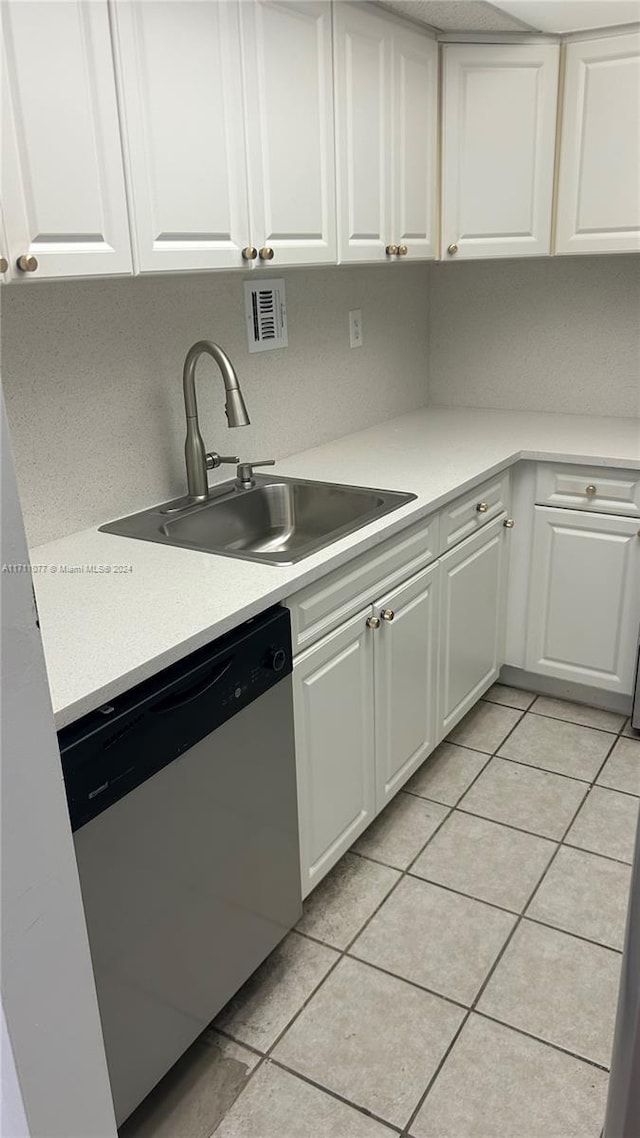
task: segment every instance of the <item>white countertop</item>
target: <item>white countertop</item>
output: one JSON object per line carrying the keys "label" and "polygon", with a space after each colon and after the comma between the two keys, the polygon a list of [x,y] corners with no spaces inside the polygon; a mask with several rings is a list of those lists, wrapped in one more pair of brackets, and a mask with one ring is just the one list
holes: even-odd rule
{"label": "white countertop", "polygon": [[[56,725],[59,729],[266,608],[429,513],[492,474],[521,459],[550,460],[640,469],[640,420],[568,415],[429,407],[278,462],[275,473],[417,493],[417,499],[291,567],[264,565],[102,533],[93,527],[30,550],[35,586]],[[86,566],[108,566],[108,571],[86,572]]]}

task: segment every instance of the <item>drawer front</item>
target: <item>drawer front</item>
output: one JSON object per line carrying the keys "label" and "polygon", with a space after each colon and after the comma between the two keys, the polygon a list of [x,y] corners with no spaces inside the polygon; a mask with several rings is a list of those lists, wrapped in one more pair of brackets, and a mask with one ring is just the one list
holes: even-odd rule
{"label": "drawer front", "polygon": [[508,513],[510,502],[510,478],[508,473],[502,473],[455,501],[442,511],[441,519],[440,548],[443,553],[475,533],[483,526],[504,512]]}
{"label": "drawer front", "polygon": [[640,471],[622,471],[613,469],[582,466],[555,466],[548,464],[540,464],[537,471],[536,488],[536,504],[545,505],[625,516],[640,517]]}
{"label": "drawer front", "polygon": [[293,653],[298,653],[335,628],[365,604],[372,602],[379,593],[401,580],[408,578],[438,556],[439,515],[435,515],[429,519],[416,524],[292,596],[285,602],[291,613]]}

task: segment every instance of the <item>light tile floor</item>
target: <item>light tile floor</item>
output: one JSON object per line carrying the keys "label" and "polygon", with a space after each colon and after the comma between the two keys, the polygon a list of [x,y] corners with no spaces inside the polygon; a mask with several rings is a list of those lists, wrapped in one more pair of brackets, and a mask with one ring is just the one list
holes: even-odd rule
{"label": "light tile floor", "polygon": [[123,1127],[122,1138],[258,1138],[436,1138],[599,1138],[603,1120],[630,871],[640,794],[640,739],[620,715],[494,685],[311,895],[300,923]]}

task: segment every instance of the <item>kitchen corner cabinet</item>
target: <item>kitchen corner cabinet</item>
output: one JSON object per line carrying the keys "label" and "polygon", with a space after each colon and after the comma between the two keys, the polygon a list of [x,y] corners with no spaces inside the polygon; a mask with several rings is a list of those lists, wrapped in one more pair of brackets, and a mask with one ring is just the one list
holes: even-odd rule
{"label": "kitchen corner cabinet", "polygon": [[442,164],[442,260],[547,255],[551,252],[551,227],[559,57],[559,46],[543,44],[481,44],[447,45],[443,48]]}
{"label": "kitchen corner cabinet", "polygon": [[343,262],[396,262],[408,259],[434,259],[436,248],[436,215],[437,45],[431,37],[377,14],[363,5],[342,2],[334,5],[334,60],[335,82],[338,222],[338,259]]}
{"label": "kitchen corner cabinet", "polygon": [[279,266],[335,262],[335,224],[330,4],[325,0],[280,3],[269,0],[210,2],[195,0],[113,0],[119,70],[138,267],[140,271],[253,267],[273,261]]}
{"label": "kitchen corner cabinet", "polygon": [[560,156],[555,251],[559,254],[640,251],[640,31],[567,44],[563,119]]}
{"label": "kitchen corner cabinet", "polygon": [[107,0],[33,0],[5,0],[1,7],[4,44],[2,118],[3,144],[2,197],[12,277],[26,282],[41,278],[132,273],[132,264],[128,216]]}
{"label": "kitchen corner cabinet", "polygon": [[502,515],[443,556],[440,563],[441,581],[441,613],[439,669],[440,685],[440,724],[438,741],[446,736],[496,679],[503,661],[504,620],[506,600],[505,543],[505,517]]}
{"label": "kitchen corner cabinet", "polygon": [[623,517],[571,509],[535,506],[526,659],[526,667],[529,671],[625,695],[631,695],[640,615],[640,517]]}

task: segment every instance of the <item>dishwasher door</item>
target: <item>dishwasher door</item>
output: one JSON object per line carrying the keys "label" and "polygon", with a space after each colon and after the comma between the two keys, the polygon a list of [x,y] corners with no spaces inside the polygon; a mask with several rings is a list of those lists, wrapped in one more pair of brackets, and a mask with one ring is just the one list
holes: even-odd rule
{"label": "dishwasher door", "polygon": [[290,674],[156,773],[76,831],[74,837],[117,1123],[123,1122],[299,918],[301,907],[291,680]]}

